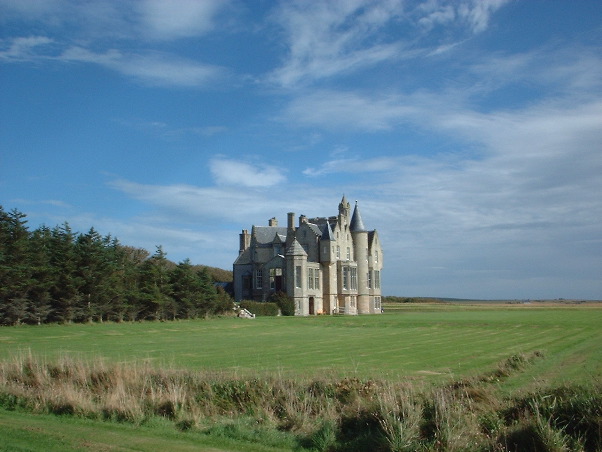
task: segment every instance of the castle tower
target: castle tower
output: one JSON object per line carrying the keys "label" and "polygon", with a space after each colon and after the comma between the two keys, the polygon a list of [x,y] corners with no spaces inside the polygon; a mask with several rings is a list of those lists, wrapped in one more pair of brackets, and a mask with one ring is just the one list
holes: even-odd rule
{"label": "castle tower", "polygon": [[340,220],[344,218],[347,221],[349,217],[350,213],[350,205],[345,196],[344,194],[343,197],[340,203],[338,208],[339,210],[339,218]]}
{"label": "castle tower", "polygon": [[371,313],[371,299],[368,284],[368,274],[369,270],[368,257],[368,232],[365,227],[356,201],[353,215],[351,219],[350,226],[353,242],[355,259],[357,263],[358,283],[357,310],[358,314],[367,314]]}
{"label": "castle tower", "polygon": [[307,276],[307,254],[303,248],[294,237],[291,244],[287,249],[285,258],[286,260],[286,293],[293,298],[295,306],[295,316],[305,316],[309,315],[309,311],[308,298],[304,289]]}

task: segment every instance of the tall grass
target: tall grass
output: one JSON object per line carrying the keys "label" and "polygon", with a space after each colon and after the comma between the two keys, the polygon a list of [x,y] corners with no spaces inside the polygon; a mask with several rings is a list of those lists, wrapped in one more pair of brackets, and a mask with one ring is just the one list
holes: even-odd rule
{"label": "tall grass", "polygon": [[231,437],[247,441],[301,450],[336,451],[370,450],[375,451],[497,451],[532,450],[553,451],[576,450],[601,450],[602,402],[599,383],[588,387],[558,387],[501,399],[496,380],[520,371],[535,359],[544,359],[540,354],[512,356],[481,376],[432,387],[403,382],[331,378],[296,380],[274,376],[237,378],[216,373],[153,368],[146,364],[108,364],[102,361],[86,362],[65,357],[52,362],[24,354],[0,363],[0,405],[6,409],[16,409],[118,422],[145,424],[159,418],[166,419],[181,431],[201,431],[210,435]]}

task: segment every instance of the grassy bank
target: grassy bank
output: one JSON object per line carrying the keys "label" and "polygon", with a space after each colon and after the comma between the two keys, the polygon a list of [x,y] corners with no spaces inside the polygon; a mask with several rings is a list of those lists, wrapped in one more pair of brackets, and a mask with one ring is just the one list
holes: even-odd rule
{"label": "grassy bank", "polygon": [[[505,396],[500,393],[497,383],[523,371],[545,357],[541,352],[529,354],[512,355],[493,368],[479,375],[428,387],[414,383],[352,378],[334,379],[240,378],[236,379],[199,372],[158,369],[145,365],[94,364],[64,359],[57,362],[43,362],[26,355],[0,364],[0,407],[7,411],[0,418],[0,428],[5,434],[15,429],[15,419],[7,414],[29,412],[143,427],[141,433],[153,427],[169,431],[169,436],[178,431],[201,444],[213,443],[242,442],[268,449],[336,451],[385,451],[578,450],[596,451],[602,447],[602,397],[600,384],[564,386]],[[91,445],[103,439],[92,434]],[[128,433],[120,427],[121,435]]]}

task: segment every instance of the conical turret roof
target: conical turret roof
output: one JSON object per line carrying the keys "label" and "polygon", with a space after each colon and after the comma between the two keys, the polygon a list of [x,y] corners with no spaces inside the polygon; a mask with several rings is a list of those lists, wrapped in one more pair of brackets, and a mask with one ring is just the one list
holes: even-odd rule
{"label": "conical turret roof", "polygon": [[350,228],[351,232],[366,232],[367,230],[364,225],[359,209],[357,201],[356,202],[353,214],[351,220],[350,224]]}
{"label": "conical turret roof", "polygon": [[295,238],[292,242],[288,249],[286,251],[286,255],[299,256],[307,256],[307,254],[303,248],[300,244]]}

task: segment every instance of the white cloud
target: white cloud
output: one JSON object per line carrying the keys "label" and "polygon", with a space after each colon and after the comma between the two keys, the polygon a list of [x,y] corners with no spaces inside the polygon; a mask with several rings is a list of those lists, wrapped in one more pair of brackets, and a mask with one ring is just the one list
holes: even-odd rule
{"label": "white cloud", "polygon": [[458,15],[466,21],[470,26],[472,30],[476,33],[484,31],[488,25],[490,17],[494,12],[505,4],[509,2],[509,0],[468,0],[470,1],[461,2],[457,7]]}
{"label": "white cloud", "polygon": [[348,128],[354,130],[371,131],[388,130],[397,125],[405,119],[417,115],[416,107],[399,95],[365,95],[351,91],[320,90],[307,95],[300,95],[291,101],[286,109],[284,117],[292,124],[300,124],[306,126],[318,126],[322,128],[340,129]]}
{"label": "white cloud", "polygon": [[202,35],[213,29],[215,16],[229,4],[224,0],[173,0],[169,1],[159,0],[146,0],[137,3],[144,26],[144,34],[154,39],[172,39]]}
{"label": "white cloud", "polygon": [[222,185],[242,187],[270,187],[285,182],[286,178],[281,169],[268,165],[253,165],[243,162],[225,159],[214,159],[210,161],[210,170],[217,184]]}
{"label": "white cloud", "polygon": [[10,41],[4,50],[0,50],[0,60],[13,61],[60,61],[70,63],[76,62],[94,64],[110,69],[149,85],[193,87],[202,87],[223,77],[226,73],[223,68],[194,61],[159,52],[135,53],[125,53],[117,49],[111,49],[101,52],[96,52],[80,46],[71,46],[63,49],[54,39],[42,36],[33,36],[25,38],[15,38]]}
{"label": "white cloud", "polygon": [[393,157],[378,157],[376,158],[370,158],[366,159],[356,158],[334,159],[326,162],[317,168],[310,167],[303,170],[303,174],[307,176],[314,177],[337,173],[355,173],[388,172],[393,168],[400,164],[401,159]]}
{"label": "white cloud", "polygon": [[326,77],[372,65],[378,62],[392,58],[398,51],[396,43],[370,43],[370,38],[383,26],[398,17],[402,10],[402,1],[391,0],[386,2],[370,3],[358,1],[334,2],[284,2],[273,18],[283,27],[285,38],[288,44],[289,54],[283,66],[272,74],[272,80],[284,86],[292,86],[306,79],[311,80]]}
{"label": "white cloud", "polygon": [[172,40],[180,38],[203,35],[213,29],[215,19],[219,12],[230,6],[229,2],[213,0],[175,0],[171,1],[149,0],[134,3],[105,0],[95,0],[84,2],[73,0],[60,0],[39,2],[25,0],[17,2],[2,0],[0,4],[0,16],[4,14],[9,17],[36,24],[38,29],[43,29],[48,36],[15,37],[0,44],[0,59],[12,61],[49,61],[82,62],[97,64],[151,85],[194,87],[203,86],[225,75],[223,68],[160,52],[123,50],[123,42],[135,43],[133,47],[139,47],[139,40]]}
{"label": "white cloud", "polygon": [[72,47],[65,50],[58,59],[69,62],[83,62],[97,64],[116,71],[124,75],[132,77],[144,83],[152,85],[160,85],[194,87],[203,86],[215,80],[224,72],[221,68],[175,57],[165,54],[158,53],[142,54],[124,54],[118,50],[112,49],[102,53],[96,53],[81,47]]}
{"label": "white cloud", "polygon": [[5,49],[0,51],[0,59],[11,61],[22,61],[34,58],[40,47],[46,48],[53,43],[53,40],[44,36],[32,36],[28,37],[22,37],[14,38],[7,43],[1,43]]}
{"label": "white cloud", "polygon": [[227,0],[172,0],[168,1],[158,0],[142,0],[135,2],[127,2],[108,0],[91,0],[84,2],[77,0],[17,0],[0,0],[0,11],[9,18],[17,17],[22,20],[37,22],[43,24],[54,31],[63,28],[78,38],[90,39],[125,38],[140,38],[158,40],[172,40],[203,35],[214,29],[219,13],[229,8],[231,3]]}
{"label": "white cloud", "polygon": [[[330,77],[346,74],[384,62],[398,61],[425,55],[433,55],[452,48],[456,45],[447,41],[428,45],[431,49],[422,49],[420,43],[423,36],[416,28],[421,27],[428,32],[436,26],[453,27],[457,29],[467,28],[471,33],[482,32],[487,28],[491,15],[510,0],[468,0],[453,2],[432,0],[415,5],[413,9],[401,0],[393,0],[377,2],[355,0],[338,2],[305,2],[293,1],[284,3],[272,17],[282,27],[285,41],[288,46],[288,53],[282,65],[271,74],[270,80],[285,87],[294,87]],[[407,27],[407,37],[391,40],[387,32],[392,27]]]}

